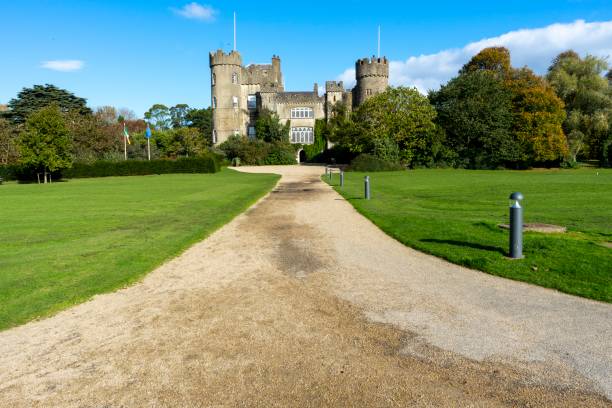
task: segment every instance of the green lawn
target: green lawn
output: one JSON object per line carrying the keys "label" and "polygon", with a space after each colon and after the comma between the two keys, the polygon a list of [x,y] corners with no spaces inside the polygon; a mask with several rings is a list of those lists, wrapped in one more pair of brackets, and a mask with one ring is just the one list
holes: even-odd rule
{"label": "green lawn", "polygon": [[[370,219],[384,231],[404,244],[459,264],[504,277],[528,282],[581,296],[612,303],[612,249],[601,245],[612,240],[612,170],[581,169],[577,170],[492,171],[448,170],[420,170],[370,174],[372,199],[368,201],[363,199],[363,173],[345,173],[345,188],[338,189],[338,175],[334,174],[333,185],[358,211]],[[524,233],[524,260],[506,259],[508,247],[508,231],[498,228],[498,224],[508,222],[509,193],[519,191],[525,195],[524,206],[525,222],[541,222],[567,226],[568,234]]]}
{"label": "green lawn", "polygon": [[0,329],[17,325],[35,317],[46,315],[83,301],[98,293],[107,292],[134,282],[163,262],[175,256],[192,244],[202,239],[241,212],[272,188],[279,176],[236,173],[228,169],[216,174],[194,174],[78,179],[50,185],[23,185],[11,183],[0,186]]}

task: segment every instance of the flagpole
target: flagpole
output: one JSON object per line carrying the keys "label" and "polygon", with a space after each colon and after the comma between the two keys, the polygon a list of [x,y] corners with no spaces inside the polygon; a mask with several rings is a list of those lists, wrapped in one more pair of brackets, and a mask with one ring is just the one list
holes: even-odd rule
{"label": "flagpole", "polygon": [[123,137],[124,141],[124,160],[127,160],[127,138],[125,134],[125,121],[124,124],[124,133]]}
{"label": "flagpole", "polygon": [[147,138],[147,146],[148,158],[149,162],[151,160],[150,151],[150,138]]}

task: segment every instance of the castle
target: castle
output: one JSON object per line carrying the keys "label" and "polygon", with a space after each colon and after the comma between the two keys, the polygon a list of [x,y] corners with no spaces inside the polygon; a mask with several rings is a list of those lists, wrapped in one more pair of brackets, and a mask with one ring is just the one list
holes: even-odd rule
{"label": "castle", "polygon": [[342,101],[348,109],[354,109],[370,97],[384,91],[388,87],[389,66],[387,58],[366,58],[355,61],[356,85],[352,90],[345,90],[343,82],[326,81],[324,95],[319,97],[318,86],[315,82],[313,91],[285,92],[280,58],[274,54],[270,64],[253,64],[243,67],[240,53],[234,50],[228,53],[218,50],[209,54],[211,74],[211,101],[213,124],[212,138],[213,144],[221,143],[232,135],[244,135],[255,138],[255,122],[260,112],[265,109],[275,112],[283,125],[290,121],[290,143],[309,144],[314,143],[314,127],[316,119],[330,119],[333,105]]}

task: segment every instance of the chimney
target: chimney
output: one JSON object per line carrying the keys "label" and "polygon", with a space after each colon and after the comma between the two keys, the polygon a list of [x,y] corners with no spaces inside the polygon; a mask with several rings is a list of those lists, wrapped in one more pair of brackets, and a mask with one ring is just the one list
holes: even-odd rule
{"label": "chimney", "polygon": [[313,94],[314,92],[315,96],[318,96],[318,84],[316,83],[314,83]]}

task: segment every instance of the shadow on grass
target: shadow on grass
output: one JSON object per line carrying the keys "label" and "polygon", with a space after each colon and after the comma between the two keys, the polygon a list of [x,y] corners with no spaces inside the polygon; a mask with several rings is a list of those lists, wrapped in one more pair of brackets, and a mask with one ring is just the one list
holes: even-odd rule
{"label": "shadow on grass", "polygon": [[505,256],[506,252],[504,249],[494,246],[485,245],[481,244],[462,241],[453,240],[433,239],[422,239],[419,241],[427,243],[435,243],[451,245],[471,248],[493,252],[497,252]]}

